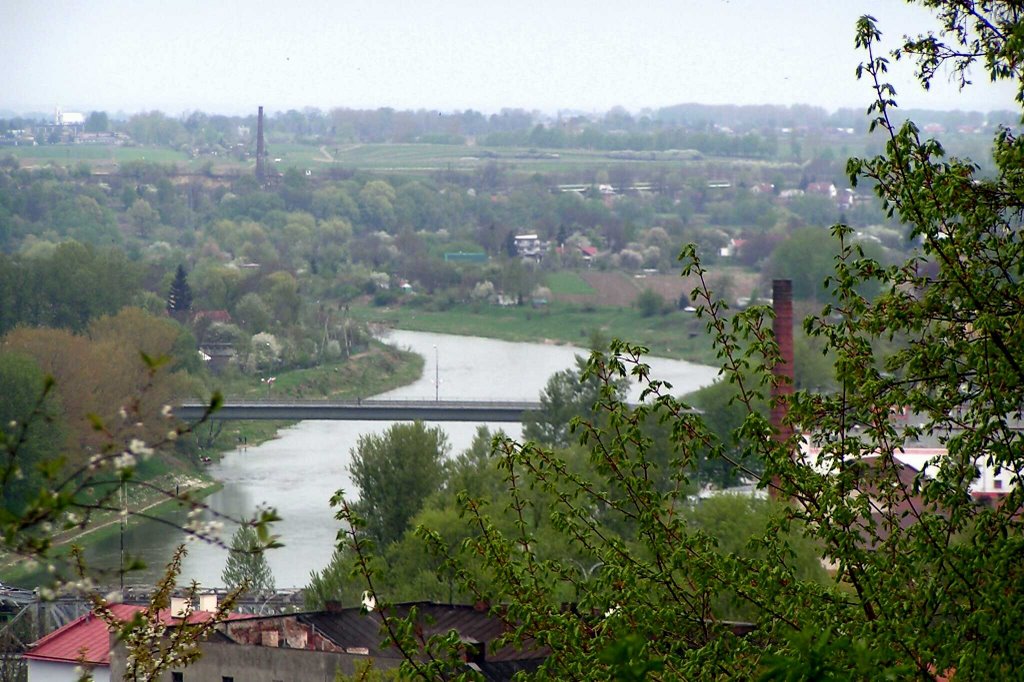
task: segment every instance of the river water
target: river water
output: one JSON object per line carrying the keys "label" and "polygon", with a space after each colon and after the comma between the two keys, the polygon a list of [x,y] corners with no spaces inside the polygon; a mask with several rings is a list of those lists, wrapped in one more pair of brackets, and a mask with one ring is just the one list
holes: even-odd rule
{"label": "river water", "polygon": [[[280,432],[278,438],[254,447],[228,453],[209,472],[224,484],[222,489],[207,499],[213,510],[236,517],[251,516],[260,505],[276,508],[283,519],[273,526],[285,546],[266,553],[278,588],[305,586],[312,570],[319,570],[329,562],[339,527],[328,501],[339,488],[355,498],[355,490],[347,470],[351,449],[361,435],[384,432],[389,422],[304,421]],[[418,381],[376,397],[384,398],[427,399],[536,400],[551,374],[574,366],[574,356],[588,352],[571,346],[508,342],[482,338],[393,330],[384,341],[417,352],[425,358],[424,374]],[[131,526],[125,536],[126,551],[142,557],[151,568],[132,577],[130,582],[153,583],[182,536],[165,525],[150,524]],[[219,587],[227,551],[206,543],[191,543],[179,584],[195,580],[205,587]],[[653,377],[672,383],[674,393],[683,394],[714,381],[716,369],[679,360],[649,358]],[[446,422],[440,425],[448,436],[453,454],[468,448],[479,424]],[[119,555],[120,538],[114,537],[94,555],[109,566]],[[518,424],[488,424],[492,432],[501,429],[515,438],[522,434]],[[634,386],[630,399],[637,401],[640,389]],[[224,540],[229,541],[233,528],[223,530]]]}

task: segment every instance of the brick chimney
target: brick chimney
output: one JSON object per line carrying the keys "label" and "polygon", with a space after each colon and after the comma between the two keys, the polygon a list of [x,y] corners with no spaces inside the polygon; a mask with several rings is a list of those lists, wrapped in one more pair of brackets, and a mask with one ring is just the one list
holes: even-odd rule
{"label": "brick chimney", "polygon": [[[775,279],[773,283],[773,306],[775,314],[773,325],[773,331],[779,351],[779,361],[773,368],[773,374],[779,380],[771,391],[772,404],[770,416],[770,422],[774,430],[773,438],[778,443],[784,443],[792,434],[792,428],[785,422],[789,407],[785,400],[777,402],[778,398],[786,399],[794,393],[793,311],[792,298],[792,281],[787,279]],[[774,498],[775,486],[769,490]]]}

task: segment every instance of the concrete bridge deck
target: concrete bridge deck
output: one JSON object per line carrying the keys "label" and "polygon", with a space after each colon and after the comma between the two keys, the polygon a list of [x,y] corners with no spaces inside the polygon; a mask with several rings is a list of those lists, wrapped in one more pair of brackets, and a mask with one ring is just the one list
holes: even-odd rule
{"label": "concrete bridge deck", "polygon": [[[221,408],[211,415],[212,420],[307,420],[394,421],[469,422],[521,422],[525,412],[539,410],[540,402],[492,401],[369,400],[355,401],[296,401],[226,401]],[[174,408],[174,414],[183,420],[194,421],[202,417],[207,406],[200,403],[185,402]]]}

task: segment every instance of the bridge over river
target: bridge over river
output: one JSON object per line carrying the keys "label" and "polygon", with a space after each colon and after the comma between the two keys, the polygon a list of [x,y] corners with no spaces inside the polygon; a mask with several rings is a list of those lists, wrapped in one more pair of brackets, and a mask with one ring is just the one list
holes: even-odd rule
{"label": "bridge over river", "polygon": [[[416,420],[434,422],[495,422],[520,423],[525,412],[540,410],[540,402],[493,401],[421,400],[291,401],[227,401],[209,417],[214,420],[324,420],[347,421],[411,421]],[[207,404],[185,402],[174,408],[174,414],[183,420],[192,421],[200,419],[207,411]]]}

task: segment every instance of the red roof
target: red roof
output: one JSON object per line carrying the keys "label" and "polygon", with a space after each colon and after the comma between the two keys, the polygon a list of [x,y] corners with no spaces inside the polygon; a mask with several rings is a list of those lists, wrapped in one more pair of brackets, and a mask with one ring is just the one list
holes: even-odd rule
{"label": "red roof", "polygon": [[[104,621],[92,613],[88,613],[36,641],[24,655],[25,658],[48,661],[75,663],[83,662],[92,665],[110,665],[110,629]],[[109,608],[120,621],[129,621],[138,613],[145,612],[146,607],[139,605],[115,604]],[[190,614],[189,622],[203,622],[210,619],[213,614],[203,611],[197,611]],[[169,625],[178,620],[171,616],[169,610],[163,609],[160,613],[160,621]],[[229,614],[229,620],[250,617],[244,614]]]}
{"label": "red roof", "polygon": [[[110,630],[105,622],[92,613],[87,614],[48,634],[33,644],[31,649],[24,654],[24,658],[49,661],[76,663],[80,661],[93,665],[110,665]],[[146,607],[121,604],[115,604],[110,607],[115,616],[124,621],[130,620],[136,613],[144,611]]]}

